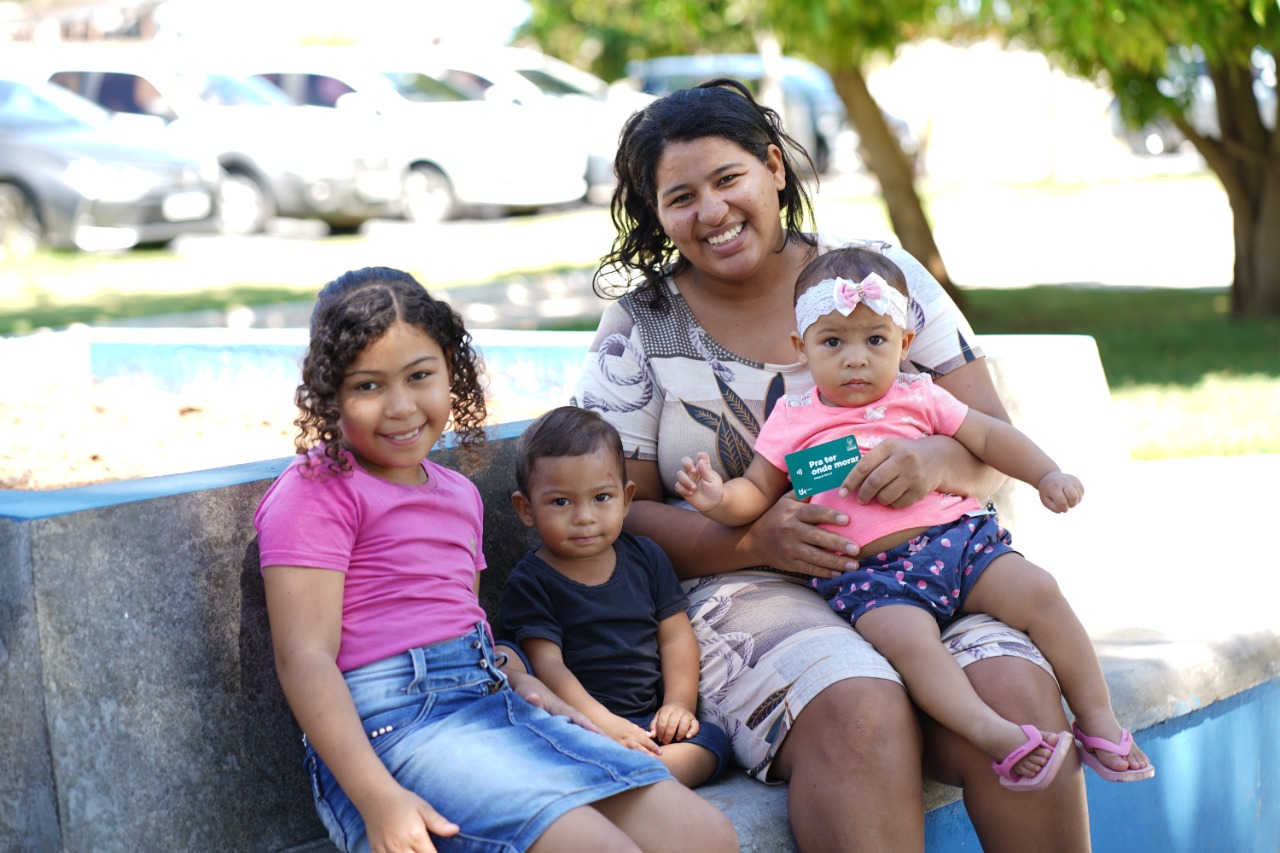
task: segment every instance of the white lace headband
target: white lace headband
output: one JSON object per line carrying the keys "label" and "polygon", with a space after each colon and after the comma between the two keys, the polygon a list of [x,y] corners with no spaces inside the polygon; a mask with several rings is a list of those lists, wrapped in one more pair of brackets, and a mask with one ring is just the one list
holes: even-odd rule
{"label": "white lace headband", "polygon": [[885,316],[898,326],[906,331],[907,323],[908,300],[904,295],[889,285],[877,273],[871,273],[858,283],[844,278],[825,279],[807,290],[800,296],[795,305],[798,332],[802,337],[808,328],[821,317],[836,311],[847,317],[859,304],[863,304],[878,314]]}

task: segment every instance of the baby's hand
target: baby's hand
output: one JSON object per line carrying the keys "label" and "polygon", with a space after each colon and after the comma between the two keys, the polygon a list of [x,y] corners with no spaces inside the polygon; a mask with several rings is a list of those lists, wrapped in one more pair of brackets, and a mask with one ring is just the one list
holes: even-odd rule
{"label": "baby's hand", "polygon": [[1080,502],[1084,493],[1083,485],[1076,476],[1060,472],[1051,472],[1043,477],[1038,486],[1040,497],[1044,505],[1055,513],[1063,513]]}
{"label": "baby's hand", "polygon": [[682,458],[682,469],[677,473],[674,486],[676,492],[688,501],[693,507],[701,512],[705,512],[715,509],[722,502],[724,494],[724,483],[720,475],[711,468],[708,454],[700,451],[696,462],[688,457]]}
{"label": "baby's hand", "polygon": [[620,744],[628,748],[658,756],[662,753],[661,749],[654,741],[649,732],[625,719],[616,715],[603,726],[603,732]]}
{"label": "baby's hand", "polygon": [[663,745],[693,737],[699,730],[699,723],[693,711],[680,703],[669,703],[662,706],[656,713],[651,723],[651,737]]}

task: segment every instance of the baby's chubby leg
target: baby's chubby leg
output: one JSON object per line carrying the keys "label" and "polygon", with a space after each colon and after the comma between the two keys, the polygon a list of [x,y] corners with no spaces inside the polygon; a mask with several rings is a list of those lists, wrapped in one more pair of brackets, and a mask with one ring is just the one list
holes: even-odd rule
{"label": "baby's chubby leg", "polygon": [[[855,627],[894,667],[902,677],[913,700],[926,714],[971,742],[998,762],[1026,742],[1027,736],[1018,725],[1001,717],[982,701],[957,663],[941,642],[938,625],[930,612],[910,604],[881,604],[870,609],[857,620]],[[1050,758],[1050,751],[1042,747],[1034,750],[1012,768],[1019,776],[1034,777]]]}
{"label": "baby's chubby leg", "polygon": [[[1014,552],[997,557],[980,575],[964,604],[965,611],[987,613],[1015,628],[1026,632],[1051,664],[1080,731],[1118,744],[1122,738],[1122,729],[1113,711],[1106,682],[1089,635],[1050,573]],[[1094,750],[1099,760],[1114,771],[1141,770],[1151,763],[1135,744],[1126,758],[1104,750]]]}

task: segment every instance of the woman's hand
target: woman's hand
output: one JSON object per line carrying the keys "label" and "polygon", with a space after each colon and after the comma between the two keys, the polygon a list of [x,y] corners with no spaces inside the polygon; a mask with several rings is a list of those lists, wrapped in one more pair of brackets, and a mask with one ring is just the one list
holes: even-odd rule
{"label": "woman's hand", "polygon": [[573,706],[563,700],[538,679],[532,675],[524,673],[510,673],[507,678],[513,690],[531,704],[542,709],[555,716],[566,716],[575,724],[583,728],[597,733],[601,731],[587,716]]}
{"label": "woman's hand", "polygon": [[857,546],[844,536],[816,525],[823,524],[842,526],[848,523],[848,516],[831,508],[797,501],[787,494],[753,524],[745,538],[758,563],[785,571],[811,575],[822,578],[830,578],[857,568]]}
{"label": "woman's hand", "polygon": [[700,725],[692,709],[680,703],[666,703],[658,710],[650,724],[650,736],[660,744],[667,744],[687,739],[696,735],[699,730]]}
{"label": "woman's hand", "polygon": [[931,492],[939,490],[944,480],[943,473],[950,462],[951,446],[961,447],[950,438],[944,438],[945,443],[923,438],[919,439],[887,439],[863,455],[846,478],[841,488],[842,494],[853,494],[859,504],[866,505],[874,501],[898,509],[910,506]]}
{"label": "woman's hand", "polygon": [[445,837],[457,835],[459,827],[439,814],[430,804],[412,792],[396,785],[362,811],[371,853],[435,853],[436,848],[429,834]]}

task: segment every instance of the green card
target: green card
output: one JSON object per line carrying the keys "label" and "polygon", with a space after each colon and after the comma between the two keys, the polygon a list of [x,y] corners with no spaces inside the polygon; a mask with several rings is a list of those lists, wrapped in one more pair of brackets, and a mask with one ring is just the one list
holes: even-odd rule
{"label": "green card", "polygon": [[851,435],[786,455],[785,458],[796,498],[803,499],[815,494],[837,488],[842,482],[861,455],[857,445],[856,436]]}

